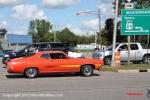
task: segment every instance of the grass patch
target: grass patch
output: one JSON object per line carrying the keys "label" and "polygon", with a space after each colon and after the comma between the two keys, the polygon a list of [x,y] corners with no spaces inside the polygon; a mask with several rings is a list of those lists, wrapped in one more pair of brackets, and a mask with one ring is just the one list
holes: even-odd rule
{"label": "grass patch", "polygon": [[103,71],[108,71],[117,72],[119,70],[143,70],[150,69],[150,64],[132,64],[128,65],[126,64],[124,65],[120,65],[116,67],[106,66],[102,66],[104,67],[100,70]]}
{"label": "grass patch", "polygon": [[118,68],[116,67],[109,67],[111,66],[107,67],[106,66],[102,68],[101,71],[107,72],[105,71],[117,72],[118,70]]}

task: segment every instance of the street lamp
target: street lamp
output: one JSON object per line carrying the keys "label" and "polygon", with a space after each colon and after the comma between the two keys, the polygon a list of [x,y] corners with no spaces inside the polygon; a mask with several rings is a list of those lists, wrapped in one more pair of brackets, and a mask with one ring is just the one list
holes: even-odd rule
{"label": "street lamp", "polygon": [[[101,50],[102,48],[102,40],[100,30],[101,32],[101,21],[100,8],[98,8],[98,11],[83,11],[75,14],[77,15],[84,16],[97,15],[99,20],[99,30],[100,40]],[[96,46],[97,37],[97,35],[96,37],[97,33],[95,33],[95,44]]]}

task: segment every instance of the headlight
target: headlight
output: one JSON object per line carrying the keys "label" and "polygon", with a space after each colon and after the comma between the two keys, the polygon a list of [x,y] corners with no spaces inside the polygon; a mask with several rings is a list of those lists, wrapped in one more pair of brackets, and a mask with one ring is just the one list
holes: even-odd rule
{"label": "headlight", "polygon": [[4,57],[11,57],[7,54],[5,54]]}
{"label": "headlight", "polygon": [[16,53],[12,52],[14,53],[10,53],[14,56],[16,56]]}

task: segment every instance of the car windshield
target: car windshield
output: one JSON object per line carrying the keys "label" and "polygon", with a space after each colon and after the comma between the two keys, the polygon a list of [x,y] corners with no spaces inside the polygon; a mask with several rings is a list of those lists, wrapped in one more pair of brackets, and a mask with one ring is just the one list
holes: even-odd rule
{"label": "car windshield", "polygon": [[22,49],[17,51],[18,52],[26,52],[24,51],[28,49],[33,45],[29,45],[27,46]]}
{"label": "car windshield", "polygon": [[[112,46],[111,46],[107,48],[106,51],[112,51]],[[116,44],[115,48],[118,47],[119,44]]]}

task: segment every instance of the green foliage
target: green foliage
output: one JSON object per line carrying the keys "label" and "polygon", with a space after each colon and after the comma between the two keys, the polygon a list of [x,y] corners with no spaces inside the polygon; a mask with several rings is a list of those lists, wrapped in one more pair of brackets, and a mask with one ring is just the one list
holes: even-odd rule
{"label": "green foliage", "polygon": [[135,5],[136,10],[137,9],[148,8],[150,7],[150,0],[132,0]]}
{"label": "green foliage", "polygon": [[[29,29],[28,34],[32,35],[33,39],[33,42],[53,42],[54,40],[54,32],[49,32],[49,30],[52,30],[52,26],[51,23],[45,20],[33,20],[31,21],[30,21],[29,25]],[[62,29],[64,30],[58,31],[56,33],[56,42],[65,42],[69,43],[71,47],[76,46],[78,44],[89,44],[94,42],[95,37],[94,35],[90,36],[78,36],[76,35],[67,28]]]}
{"label": "green foliage", "polygon": [[[48,30],[52,30],[52,26],[49,21],[43,20],[32,20],[31,22],[30,20],[29,26],[29,30],[28,34],[32,35],[33,39],[33,42],[53,42],[54,40],[54,32],[51,32]],[[73,47],[77,45],[78,44],[87,44],[94,43],[95,41],[95,34],[93,35],[84,35],[80,36],[76,35],[67,28],[62,29],[64,30],[58,31],[56,33],[56,42],[66,42],[70,44],[70,47]],[[112,37],[109,33],[108,35],[106,30],[102,30],[101,33],[102,39],[102,43],[103,45],[107,45],[111,43],[110,41]],[[97,43],[100,43],[100,35],[98,35],[97,40],[98,38]]]}
{"label": "green foliage", "polygon": [[54,40],[54,34],[55,33],[50,32],[46,33],[42,39],[44,42],[53,42]]}
{"label": "green foliage", "polygon": [[35,20],[31,20],[29,23],[29,30],[28,34],[31,34],[33,37],[33,42],[41,42],[45,40],[43,40],[45,35],[46,34],[50,32],[48,31],[52,29],[52,26],[50,22],[43,19],[41,20],[37,19]]}
{"label": "green foliage", "polygon": [[87,44],[94,43],[95,39],[95,35],[87,36],[89,35],[84,35],[82,36],[78,36],[78,44]]}
{"label": "green foliage", "polygon": [[57,37],[58,41],[62,42],[66,42],[70,44],[71,47],[76,46],[77,42],[77,36],[67,28],[66,28],[61,31],[57,33]]}

